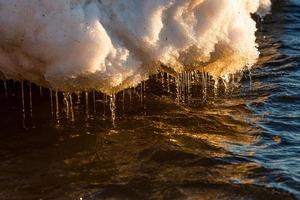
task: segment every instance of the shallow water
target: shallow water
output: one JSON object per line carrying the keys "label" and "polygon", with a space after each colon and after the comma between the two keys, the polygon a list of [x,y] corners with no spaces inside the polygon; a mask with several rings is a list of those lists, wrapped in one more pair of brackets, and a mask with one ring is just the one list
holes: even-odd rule
{"label": "shallow water", "polygon": [[[216,98],[208,97],[205,103],[189,100],[189,105],[176,103],[176,96],[171,93],[176,89],[171,80],[170,93],[166,81],[159,75],[149,81],[142,87],[125,91],[124,104],[122,91],[117,97],[116,120],[111,120],[109,98],[97,93],[94,102],[92,93],[89,94],[89,103],[87,107],[84,94],[79,103],[74,95],[74,123],[71,110],[67,116],[63,104],[62,94],[59,93],[59,112],[56,111],[55,97],[54,93],[50,104],[49,90],[43,89],[41,93],[38,87],[32,86],[32,113],[30,107],[29,86],[25,81],[25,104],[26,112],[23,117],[20,83],[7,82],[7,98],[3,87],[1,91],[0,106],[1,117],[0,152],[0,199],[188,199],[300,199],[300,71],[299,67],[300,59],[300,0],[276,1],[273,13],[264,20],[257,35],[262,55],[256,67],[251,72],[251,77],[245,73],[240,84],[227,95],[220,90]],[[141,95],[144,86],[146,91]]]}

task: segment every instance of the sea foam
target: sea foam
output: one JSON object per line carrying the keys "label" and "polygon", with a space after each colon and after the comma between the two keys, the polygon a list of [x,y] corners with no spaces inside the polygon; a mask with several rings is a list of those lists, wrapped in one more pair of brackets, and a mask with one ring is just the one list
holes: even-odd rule
{"label": "sea foam", "polygon": [[27,80],[51,88],[64,91],[81,91],[93,89],[110,94],[139,83],[150,75],[162,69],[174,74],[185,71],[198,70],[207,72],[214,76],[225,76],[251,66],[255,63],[259,55],[255,40],[256,24],[250,15],[254,13],[263,16],[270,12],[271,0],[125,0],[0,0],[0,75],[5,79]]}

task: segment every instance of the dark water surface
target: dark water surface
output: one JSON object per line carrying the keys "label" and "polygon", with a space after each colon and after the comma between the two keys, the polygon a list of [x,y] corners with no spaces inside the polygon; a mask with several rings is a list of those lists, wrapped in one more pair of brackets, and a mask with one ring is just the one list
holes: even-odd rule
{"label": "dark water surface", "polygon": [[295,0],[275,2],[273,14],[267,17],[261,25],[258,37],[262,54],[259,63],[251,72],[251,78],[245,74],[239,87],[234,88],[230,95],[221,94],[214,100],[209,99],[207,103],[190,106],[175,103],[174,97],[164,90],[154,80],[148,81],[142,102],[132,89],[132,100],[130,105],[128,90],[125,92],[124,105],[120,94],[117,103],[117,119],[112,123],[108,103],[104,110],[103,95],[97,94],[94,108],[92,94],[89,95],[89,108],[86,109],[84,94],[80,102],[74,103],[75,123],[65,115],[61,93],[58,117],[54,105],[52,117],[49,92],[45,89],[39,95],[39,88],[33,86],[33,110],[31,118],[27,82],[25,90],[26,119],[22,118],[22,102],[20,94],[20,83],[7,82],[8,97],[5,97],[5,90],[1,88],[0,105],[0,199],[120,199],[300,199],[300,0]]}

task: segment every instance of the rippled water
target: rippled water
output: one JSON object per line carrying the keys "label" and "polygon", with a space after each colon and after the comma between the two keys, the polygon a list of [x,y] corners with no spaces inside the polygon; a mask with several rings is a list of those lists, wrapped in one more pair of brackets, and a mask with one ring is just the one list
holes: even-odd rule
{"label": "rippled water", "polygon": [[300,199],[300,40],[300,0],[291,0],[287,1],[276,1],[272,14],[263,21],[258,34],[258,39],[262,53],[259,63],[251,72],[251,76],[245,72],[241,84],[229,95],[220,94],[215,100],[209,99],[206,104],[188,105],[176,104],[174,96],[169,94],[155,79],[145,83],[146,91],[142,100],[132,89],[131,104],[129,92],[125,91],[124,104],[121,93],[117,101],[116,120],[112,122],[108,104],[104,103],[105,97],[99,94],[95,96],[95,106],[93,102],[93,94],[89,95],[88,110],[86,108],[84,95],[74,106],[75,123],[63,114],[62,97],[60,93],[60,108],[57,119],[54,106],[52,116],[48,90],[43,89],[41,96],[38,87],[33,87],[33,111],[31,117],[27,82],[25,89],[26,117],[23,121],[19,83],[7,82],[8,97],[5,97],[5,90],[1,88],[0,174],[0,199],[186,199]]}

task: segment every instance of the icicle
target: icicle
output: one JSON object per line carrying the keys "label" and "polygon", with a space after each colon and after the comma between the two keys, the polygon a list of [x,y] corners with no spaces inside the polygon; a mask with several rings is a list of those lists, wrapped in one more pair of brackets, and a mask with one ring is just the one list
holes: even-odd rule
{"label": "icicle", "polygon": [[197,84],[195,82],[195,71],[192,71],[191,74],[191,84],[193,85]]}
{"label": "icicle", "polygon": [[69,95],[68,93],[63,93],[63,101],[65,106],[66,114],[66,118],[69,119],[70,108],[68,99]]}
{"label": "icicle", "polygon": [[58,96],[58,92],[56,89],[55,93],[55,97],[56,111],[56,116],[57,122],[59,125],[59,101]]}
{"label": "icicle", "polygon": [[165,89],[165,85],[164,72],[162,72],[160,73],[161,79],[161,83],[164,91]]}
{"label": "icicle", "polygon": [[24,94],[25,96],[24,91],[24,81],[22,81],[21,84],[21,91],[22,105],[22,112],[25,113],[25,98]]}
{"label": "icicle", "polygon": [[141,95],[140,93],[140,100],[142,106],[143,103],[143,94],[144,96],[143,91],[143,82],[142,80],[140,87],[140,91]]}
{"label": "icicle", "polygon": [[224,90],[225,95],[227,95],[229,91],[229,76],[228,75],[224,75],[226,76],[222,77],[222,79],[224,86],[225,92]]}
{"label": "icicle", "polygon": [[8,97],[7,82],[5,79],[3,82],[4,85],[5,97]]}
{"label": "icicle", "polygon": [[235,73],[237,74],[232,74],[232,82],[231,80],[232,86],[232,91],[234,91],[237,87],[238,89],[239,84],[238,83],[240,82],[241,78],[241,74],[239,73]]}
{"label": "icicle", "polygon": [[179,103],[180,103],[181,92],[180,81],[180,77],[178,76],[180,76],[179,74],[175,80],[176,84],[176,102]]}
{"label": "icicle", "polygon": [[29,95],[30,109],[30,115],[32,118],[33,110],[32,95],[32,85],[30,81],[29,84]]}
{"label": "icicle", "polygon": [[184,71],[181,75],[181,88],[182,98],[182,102],[185,103],[186,92],[185,83],[185,73]]}
{"label": "icicle", "polygon": [[202,76],[202,89],[203,87],[202,93],[203,101],[206,101],[207,95],[207,79],[206,74],[203,69]]}
{"label": "icicle", "polygon": [[53,107],[53,93],[51,89],[49,89],[50,97],[50,107],[51,111],[51,115],[52,117],[54,113],[53,110],[54,110]]}
{"label": "icicle", "polygon": [[183,78],[184,82],[183,86],[184,92],[184,103],[189,103],[187,102],[188,100],[188,76],[187,72],[184,72],[183,77],[184,75],[184,80]]}
{"label": "icicle", "polygon": [[207,92],[209,78],[208,80],[208,74],[204,72],[203,75],[203,100],[206,101],[207,97]]}
{"label": "icicle", "polygon": [[73,103],[72,94],[69,94],[70,108],[71,117],[71,121],[74,122],[75,121],[74,112]]}
{"label": "icicle", "polygon": [[189,72],[187,72],[187,103],[189,106],[190,102],[191,88],[191,73]]}
{"label": "icicle", "polygon": [[85,103],[86,103],[85,108],[86,110],[85,109],[86,113],[86,117],[89,118],[89,96],[88,92],[85,92]]}
{"label": "icicle", "polygon": [[24,86],[24,81],[21,81],[21,88],[22,104],[22,126],[25,130],[26,128],[25,121],[26,117],[25,106],[25,101]]}
{"label": "icicle", "polygon": [[116,115],[116,95],[114,94],[113,93],[110,97],[110,106],[111,114],[113,125],[115,125]]}

